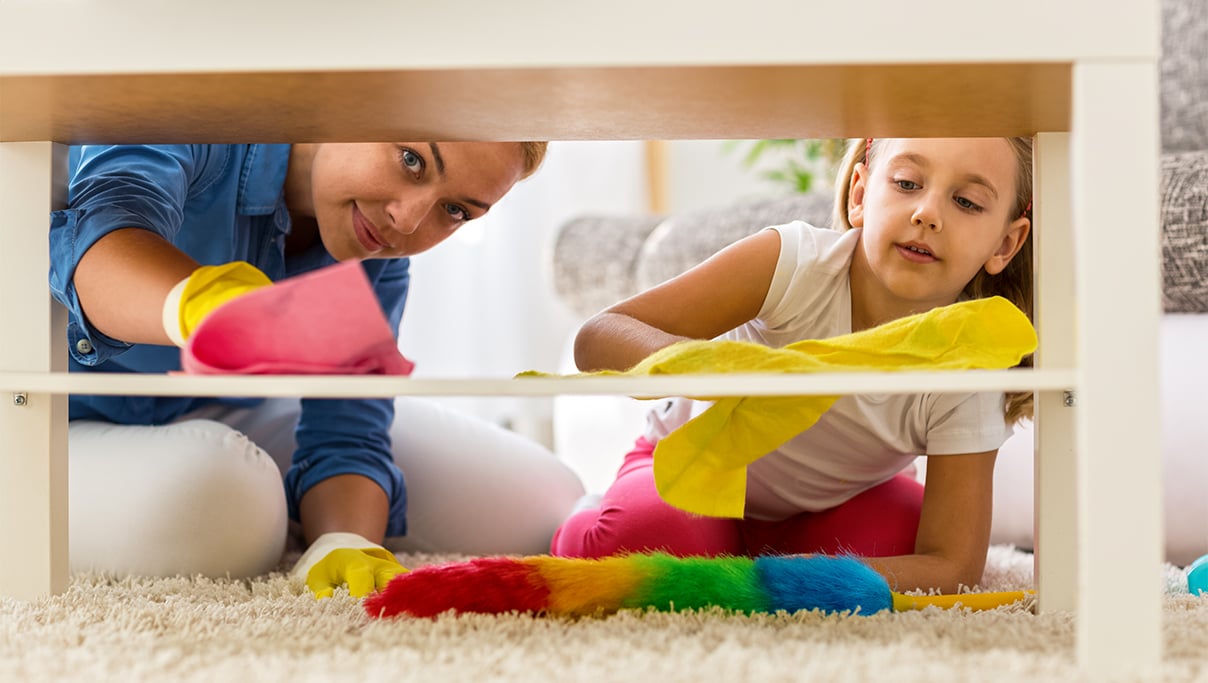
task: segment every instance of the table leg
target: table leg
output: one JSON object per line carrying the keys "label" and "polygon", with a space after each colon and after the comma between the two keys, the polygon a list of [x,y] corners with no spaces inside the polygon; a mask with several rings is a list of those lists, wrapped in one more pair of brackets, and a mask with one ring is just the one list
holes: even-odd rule
{"label": "table leg", "polygon": [[[28,600],[65,591],[68,582],[67,453],[67,396],[42,393],[0,391],[0,532],[0,595]],[[28,372],[66,371],[65,310],[50,297],[47,276],[49,266],[47,232],[50,211],[65,201],[66,147],[47,142],[0,142],[0,370]]]}
{"label": "table leg", "polygon": [[[1035,574],[1039,612],[1075,611],[1077,590],[1077,548],[1071,540],[1077,538],[1077,489],[1074,405],[1076,392],[1037,392],[1035,410],[1035,513]],[[1075,366],[1074,248],[1070,214],[1069,133],[1039,133],[1034,140],[1034,240],[1037,285],[1035,318],[1038,334],[1037,367],[1070,368]]]}
{"label": "table leg", "polygon": [[1161,568],[1162,549],[1161,482],[1158,376],[1158,328],[1161,314],[1158,209],[1158,70],[1152,61],[1099,61],[1074,64],[1071,148],[1071,202],[1074,225],[1078,330],[1075,343],[1078,358],[1076,428],[1078,491],[1078,579],[1076,643],[1079,664],[1097,680],[1158,666],[1162,653]]}

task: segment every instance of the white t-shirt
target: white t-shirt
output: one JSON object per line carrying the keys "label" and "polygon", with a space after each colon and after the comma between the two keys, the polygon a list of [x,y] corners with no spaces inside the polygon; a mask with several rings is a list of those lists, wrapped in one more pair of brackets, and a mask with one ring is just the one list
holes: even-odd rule
{"label": "white t-shirt", "polygon": [[[919,455],[943,455],[980,452],[998,449],[1013,431],[1004,418],[1004,395],[1000,392],[964,394],[940,393],[842,396],[814,426],[748,466],[746,517],[764,520],[780,520],[803,511],[817,511],[831,508],[897,475]],[[851,332],[851,299],[849,269],[861,230],[843,232],[816,228],[798,220],[790,224],[768,228],[781,234],[781,252],[768,294],[757,318],[718,338],[754,342],[777,348],[805,339],[824,339]],[[676,397],[660,403],[648,416],[646,439],[655,442],[706,409],[711,403]]]}

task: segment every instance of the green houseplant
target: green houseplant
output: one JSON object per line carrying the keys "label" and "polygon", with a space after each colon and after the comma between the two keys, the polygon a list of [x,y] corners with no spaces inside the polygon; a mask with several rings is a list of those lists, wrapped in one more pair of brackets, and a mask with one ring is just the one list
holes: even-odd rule
{"label": "green houseplant", "polygon": [[742,164],[769,182],[789,192],[806,193],[817,188],[818,183],[832,183],[836,167],[842,157],[846,141],[842,138],[821,139],[786,139],[732,140],[727,142],[723,149],[728,153],[743,153]]}

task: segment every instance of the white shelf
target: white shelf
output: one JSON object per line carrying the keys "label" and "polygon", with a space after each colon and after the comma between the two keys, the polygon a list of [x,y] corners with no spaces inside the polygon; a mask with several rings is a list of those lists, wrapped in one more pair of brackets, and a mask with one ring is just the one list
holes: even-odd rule
{"label": "white shelf", "polygon": [[[1160,436],[1156,387],[1159,292],[1157,209],[1159,1],[1138,0],[1106,6],[1097,0],[1015,0],[1009,5],[962,0],[829,2],[750,0],[741,4],[679,0],[398,2],[391,0],[314,1],[0,0],[0,391],[29,393],[23,405],[0,395],[0,556],[24,558],[0,567],[0,592],[29,599],[66,589],[66,393],[316,395],[621,393],[625,394],[822,393],[1041,388],[1038,419],[1038,519],[1043,520],[1037,550],[1040,609],[1077,609],[1077,658],[1092,680],[1151,670],[1161,657],[1160,555],[1160,461],[1136,455],[1154,452]],[[44,290],[48,263],[45,237],[32,228],[62,202],[62,147],[49,143],[266,142],[417,140],[777,138],[861,136],[1037,135],[1038,370],[1032,372],[839,375],[796,377],[677,377],[575,380],[404,380],[397,378],[240,378],[67,376],[61,318]],[[1051,392],[1070,387],[1078,393],[1078,408],[1070,412]]]}
{"label": "white shelf", "polygon": [[781,395],[827,395],[865,393],[967,392],[1002,390],[1017,391],[1061,391],[1076,386],[1074,369],[1019,370],[999,371],[823,373],[807,375],[731,374],[625,377],[430,378],[416,379],[386,376],[278,376],[156,375],[125,373],[38,373],[0,372],[0,390],[21,393],[129,395],[282,397],[299,396],[349,397],[392,397],[401,395],[538,397],[560,395],[626,395],[635,397]]}

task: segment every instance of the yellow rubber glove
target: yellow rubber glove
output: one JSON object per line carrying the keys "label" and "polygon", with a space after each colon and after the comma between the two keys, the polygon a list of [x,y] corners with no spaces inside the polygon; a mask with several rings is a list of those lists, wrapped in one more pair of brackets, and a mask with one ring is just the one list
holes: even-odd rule
{"label": "yellow rubber glove", "polygon": [[331,597],[336,588],[347,585],[351,597],[360,598],[384,587],[394,576],[407,571],[390,551],[354,533],[344,532],[332,532],[320,536],[300,558],[291,573],[295,577],[301,579],[318,599]]}
{"label": "yellow rubber glove", "polygon": [[[825,340],[805,340],[777,349],[749,342],[719,340],[682,342],[662,348],[626,372],[604,371],[587,375],[647,375],[697,373],[883,371],[1010,368],[1037,347],[1037,337],[1029,319],[1016,307],[1001,296],[961,302],[890,322],[878,327]],[[653,454],[656,489],[667,503],[686,511],[707,516],[741,518],[745,509],[746,467],[815,424],[839,397],[835,396],[696,397],[714,404],[658,442]]]}
{"label": "yellow rubber glove", "polygon": [[242,260],[216,266],[201,266],[189,276],[173,287],[165,301],[162,314],[164,328],[170,339],[178,346],[182,347],[203,319],[224,303],[249,292],[272,284],[271,280],[255,266]]}

